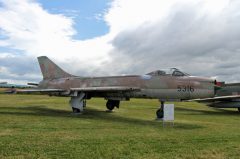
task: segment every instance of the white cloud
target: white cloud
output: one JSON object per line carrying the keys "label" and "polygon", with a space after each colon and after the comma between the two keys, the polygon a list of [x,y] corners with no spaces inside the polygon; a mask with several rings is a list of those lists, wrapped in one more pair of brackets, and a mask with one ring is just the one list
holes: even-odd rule
{"label": "white cloud", "polygon": [[0,47],[5,47],[9,45],[6,41],[4,41],[0,40]]}
{"label": "white cloud", "polygon": [[[3,6],[0,10],[0,34],[7,38],[0,40],[0,46],[7,46],[12,49],[19,50],[24,53],[5,58],[11,60],[18,58],[25,61],[21,56],[25,56],[27,60],[32,60],[41,55],[46,55],[56,61],[69,72],[81,75],[98,75],[130,73],[145,73],[154,69],[170,67],[180,67],[196,75],[211,76],[218,76],[221,80],[235,81],[240,80],[240,72],[237,65],[240,57],[240,24],[239,20],[240,16],[240,2],[232,0],[180,0],[140,0],[114,0],[112,4],[105,14],[104,19],[110,28],[110,32],[106,35],[83,41],[74,39],[76,31],[73,27],[74,23],[74,18],[59,14],[52,14],[48,12],[39,4],[35,1],[31,0],[12,0],[4,1],[2,0]],[[15,68],[10,69],[11,63],[2,61],[1,66],[8,67],[9,72],[18,75],[12,71],[17,71],[25,75],[39,73],[36,68],[30,69],[22,62],[18,61],[17,68],[23,66],[25,71]],[[36,60],[30,64],[36,65]],[[33,79],[37,77],[30,75]],[[230,78],[229,74],[234,74]]]}
{"label": "white cloud", "polygon": [[222,1],[209,1],[205,0],[192,1],[188,0],[182,1],[133,1],[118,0],[109,11],[106,17],[113,31],[117,30],[113,42],[113,49],[111,53],[112,61],[107,65],[113,65],[117,60],[120,67],[112,67],[111,72],[115,71],[120,72],[127,69],[127,73],[143,73],[154,69],[166,67],[179,67],[196,75],[209,76],[217,76],[220,80],[235,81],[240,81],[238,74],[240,74],[238,63],[234,62],[240,58],[240,32],[238,28],[240,28],[240,23],[238,19],[240,18],[240,3],[236,1],[220,0]]}
{"label": "white cloud", "polygon": [[86,63],[87,60],[90,65],[92,63],[88,61],[93,61],[93,64],[105,59],[104,56],[108,52],[110,44],[106,43],[106,37],[101,37],[84,41],[75,40],[71,37],[76,34],[76,32],[73,27],[74,21],[69,17],[59,14],[51,14],[44,10],[41,5],[40,5],[34,1],[25,0],[19,1],[13,0],[8,1],[3,1],[4,7],[0,11],[0,28],[6,33],[4,34],[10,38],[2,42],[7,43],[12,46],[12,48],[24,51],[28,55],[35,56],[44,55],[48,55],[60,61],[67,58],[73,58],[78,57],[80,63]]}

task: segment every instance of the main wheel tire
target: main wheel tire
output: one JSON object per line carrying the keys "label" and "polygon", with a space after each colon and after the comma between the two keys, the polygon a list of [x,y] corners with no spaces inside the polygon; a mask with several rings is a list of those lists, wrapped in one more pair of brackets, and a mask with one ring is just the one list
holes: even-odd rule
{"label": "main wheel tire", "polygon": [[73,113],[75,113],[76,114],[81,112],[80,109],[72,107]]}
{"label": "main wheel tire", "polygon": [[120,102],[121,101],[117,100],[115,101],[114,102],[114,106],[118,108],[119,108]]}
{"label": "main wheel tire", "polygon": [[114,109],[114,107],[115,107],[113,102],[110,101],[109,100],[106,104],[107,109],[110,110],[110,111]]}
{"label": "main wheel tire", "polygon": [[161,119],[162,117],[163,119],[164,114],[162,109],[158,109],[156,112],[157,118]]}
{"label": "main wheel tire", "polygon": [[238,108],[239,113],[240,112],[240,108]]}

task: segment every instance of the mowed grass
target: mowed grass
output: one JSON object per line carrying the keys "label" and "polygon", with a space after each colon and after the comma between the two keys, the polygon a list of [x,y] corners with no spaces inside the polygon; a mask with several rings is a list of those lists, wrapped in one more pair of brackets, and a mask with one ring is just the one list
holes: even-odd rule
{"label": "mowed grass", "polygon": [[82,158],[80,159],[89,158],[93,159],[106,158],[130,158],[143,159],[148,158],[153,159],[164,158],[214,158],[218,159],[225,158],[240,158],[240,114],[235,110],[220,110],[209,108],[201,104],[195,103],[175,103],[175,127],[168,126],[163,128],[161,122],[155,120],[155,113],[160,103],[156,100],[134,99],[128,102],[122,102],[120,108],[111,113],[105,111],[105,100],[101,99],[92,99],[88,101],[86,111],[81,115],[76,116],[71,114],[71,110],[68,104],[69,98],[57,97],[51,97],[40,95],[8,95],[0,94],[0,158]]}
{"label": "mowed grass", "polygon": [[5,91],[9,88],[0,88],[0,94],[3,94],[4,92]]}

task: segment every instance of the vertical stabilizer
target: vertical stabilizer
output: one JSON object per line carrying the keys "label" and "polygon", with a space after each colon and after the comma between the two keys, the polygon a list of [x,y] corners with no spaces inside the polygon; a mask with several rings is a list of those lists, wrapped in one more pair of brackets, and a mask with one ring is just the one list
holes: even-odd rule
{"label": "vertical stabilizer", "polygon": [[38,56],[38,61],[40,66],[43,77],[43,79],[54,79],[61,78],[72,77],[73,75],[67,73],[58,66],[47,57],[45,56],[40,56],[39,58]]}

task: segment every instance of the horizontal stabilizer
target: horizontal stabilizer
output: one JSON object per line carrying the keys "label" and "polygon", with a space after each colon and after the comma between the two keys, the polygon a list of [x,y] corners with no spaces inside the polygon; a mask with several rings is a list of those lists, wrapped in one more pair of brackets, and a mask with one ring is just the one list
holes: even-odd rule
{"label": "horizontal stabilizer", "polygon": [[38,86],[40,84],[36,83],[27,83],[27,85],[34,86]]}
{"label": "horizontal stabilizer", "polygon": [[64,92],[67,90],[61,89],[26,89],[24,90],[17,90],[17,93],[24,93],[22,94],[27,93],[49,93],[60,92]]}

